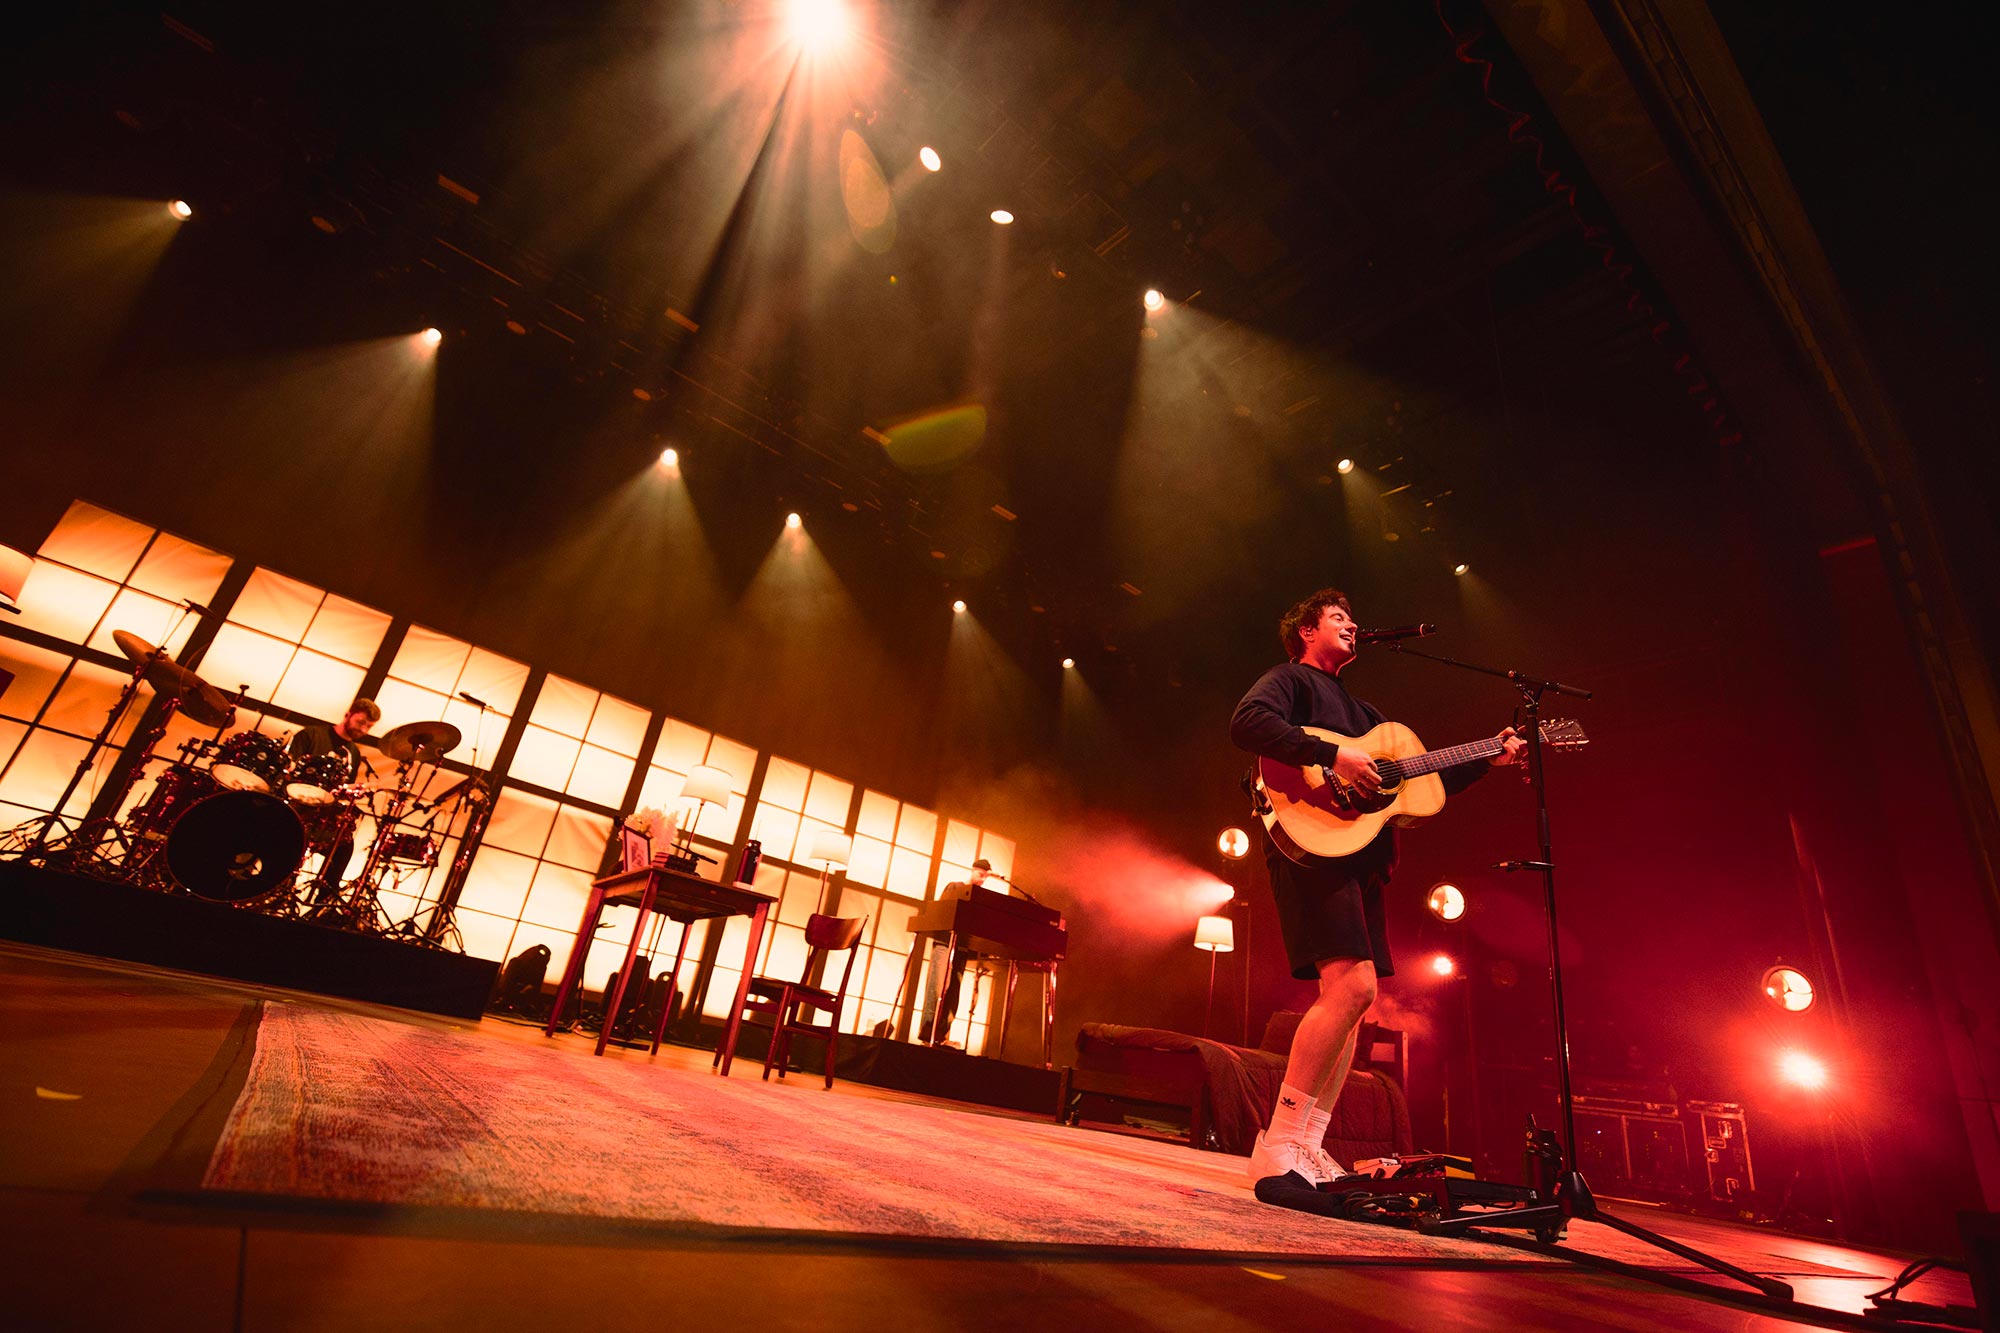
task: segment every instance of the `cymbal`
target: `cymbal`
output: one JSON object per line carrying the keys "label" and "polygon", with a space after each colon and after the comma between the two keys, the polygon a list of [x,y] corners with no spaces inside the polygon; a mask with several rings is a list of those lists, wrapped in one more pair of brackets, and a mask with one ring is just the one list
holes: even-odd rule
{"label": "cymbal", "polygon": [[420,758],[440,758],[458,745],[462,739],[462,732],[454,725],[444,721],[405,723],[380,737],[376,743],[381,752],[391,759],[404,762]]}
{"label": "cymbal", "polygon": [[190,669],[175,662],[159,648],[135,634],[115,629],[112,639],[133,664],[144,664],[143,678],[161,695],[180,699],[182,712],[194,720],[210,726],[227,726],[233,721],[234,710],[226,696]]}

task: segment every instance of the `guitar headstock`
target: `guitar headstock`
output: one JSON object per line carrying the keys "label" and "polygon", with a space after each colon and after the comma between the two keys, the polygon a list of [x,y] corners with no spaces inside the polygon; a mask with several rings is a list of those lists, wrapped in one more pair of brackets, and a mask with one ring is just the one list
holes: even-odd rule
{"label": "guitar headstock", "polygon": [[1570,750],[1579,749],[1588,744],[1589,740],[1580,722],[1572,718],[1563,718],[1542,722],[1540,730],[1543,745],[1558,750]]}

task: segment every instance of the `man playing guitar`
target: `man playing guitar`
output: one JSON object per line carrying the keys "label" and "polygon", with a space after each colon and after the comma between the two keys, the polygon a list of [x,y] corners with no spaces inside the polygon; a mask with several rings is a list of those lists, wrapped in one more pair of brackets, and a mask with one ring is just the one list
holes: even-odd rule
{"label": "man playing guitar", "polygon": [[[1389,825],[1353,855],[1302,864],[1284,855],[1267,832],[1264,858],[1294,978],[1318,981],[1318,995],[1299,1023],[1271,1126],[1258,1137],[1248,1166],[1250,1183],[1291,1173],[1317,1187],[1347,1172],[1322,1146],[1333,1106],[1351,1068],[1359,1024],[1376,997],[1378,978],[1393,975],[1383,895],[1396,861],[1395,829]],[[1371,798],[1384,783],[1371,754],[1354,746],[1337,746],[1302,729],[1308,726],[1357,737],[1385,721],[1380,711],[1348,694],[1338,675],[1356,656],[1357,626],[1345,594],[1323,588],[1288,611],[1278,627],[1291,661],[1269,669],[1240,701],[1231,720],[1231,739],[1240,748],[1300,768],[1314,766]],[[1499,754],[1441,770],[1445,792],[1461,792],[1493,765],[1519,763],[1527,744],[1509,729],[1501,733]]]}

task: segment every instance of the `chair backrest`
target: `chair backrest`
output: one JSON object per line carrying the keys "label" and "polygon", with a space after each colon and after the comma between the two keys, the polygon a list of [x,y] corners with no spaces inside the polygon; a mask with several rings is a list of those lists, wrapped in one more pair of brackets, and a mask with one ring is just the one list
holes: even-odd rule
{"label": "chair backrest", "polygon": [[649,835],[621,823],[619,827],[621,852],[621,869],[625,871],[644,869],[650,865],[652,856],[651,840]]}
{"label": "chair backrest", "polygon": [[836,995],[843,997],[858,949],[855,947],[864,931],[869,917],[841,918],[815,913],[810,916],[805,932],[810,951],[801,979],[809,979],[825,953],[844,950],[848,952],[847,962]]}

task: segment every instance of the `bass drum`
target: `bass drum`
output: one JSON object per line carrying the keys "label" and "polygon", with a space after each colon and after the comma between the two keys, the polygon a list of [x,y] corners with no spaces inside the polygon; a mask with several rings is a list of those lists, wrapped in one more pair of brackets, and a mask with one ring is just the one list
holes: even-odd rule
{"label": "bass drum", "polygon": [[195,895],[218,903],[252,904],[287,886],[305,857],[306,843],[301,821],[280,798],[250,791],[225,791],[197,802],[175,823],[167,839],[165,851],[168,867],[175,881]]}

